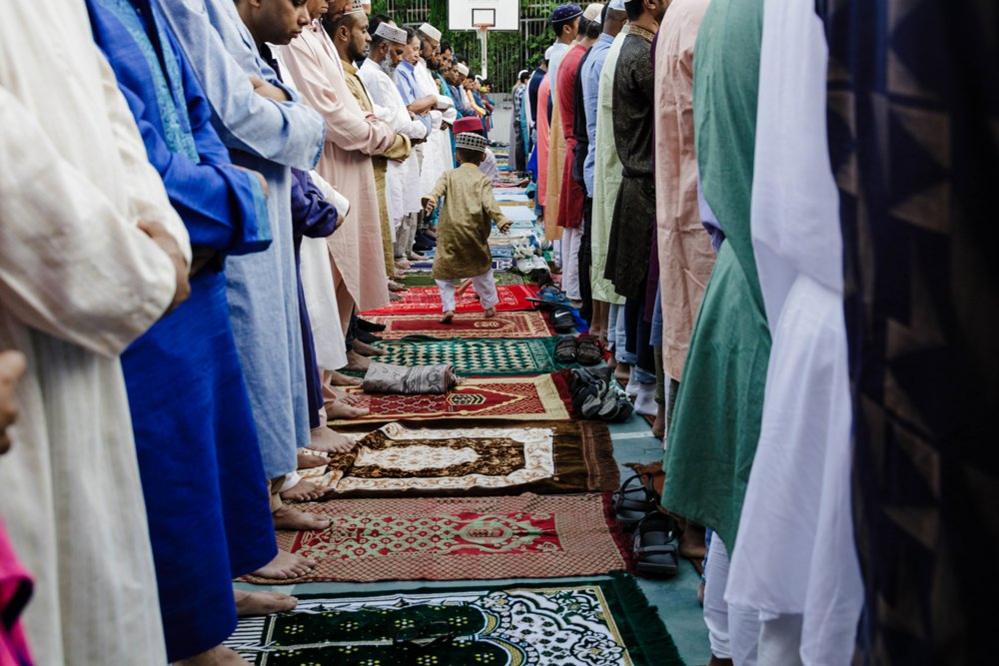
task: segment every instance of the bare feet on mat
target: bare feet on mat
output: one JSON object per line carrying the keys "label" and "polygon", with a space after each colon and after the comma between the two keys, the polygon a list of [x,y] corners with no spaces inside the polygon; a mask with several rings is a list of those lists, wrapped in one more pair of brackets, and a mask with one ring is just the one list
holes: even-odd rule
{"label": "bare feet on mat", "polygon": [[400,294],[392,292],[389,293],[390,301],[391,302],[400,302],[403,300],[403,296]]}
{"label": "bare feet on mat", "polygon": [[383,355],[384,351],[370,344],[355,339],[352,343],[353,350],[354,352],[367,357],[371,357]]}
{"label": "bare feet on mat", "polygon": [[406,259],[399,257],[395,257],[395,264],[397,268],[403,270],[407,270],[411,268],[411,263]]}
{"label": "bare feet on mat", "polygon": [[388,283],[388,289],[392,292],[401,292],[406,290],[406,286],[389,278]]}
{"label": "bare feet on mat", "polygon": [[[349,438],[328,428],[324,427],[316,430],[323,430],[322,436],[318,438],[315,435],[316,431],[313,431],[313,437],[308,447],[309,449],[322,452],[333,453],[344,453],[353,450],[356,446],[355,442]],[[324,456],[320,456],[320,460],[329,460]]]}
{"label": "bare feet on mat", "polygon": [[361,418],[368,415],[370,411],[369,409],[352,405],[340,400],[335,400],[326,403],[325,407],[327,418],[331,420],[347,420]]}
{"label": "bare feet on mat", "polygon": [[615,368],[614,373],[615,377],[621,382],[627,382],[630,380],[631,368],[629,364],[623,363],[618,363]]}
{"label": "bare feet on mat", "polygon": [[308,574],[316,566],[315,562],[283,550],[279,550],[277,556],[268,564],[254,572],[253,576],[275,580],[283,580],[295,578]]}
{"label": "bare feet on mat", "polygon": [[654,422],[652,425],[652,433],[655,438],[662,440],[665,436],[666,419],[665,418],[665,405],[657,403],[657,411]]}
{"label": "bare feet on mat", "polygon": [[308,502],[320,499],[325,493],[325,491],[312,482],[305,480],[301,480],[290,489],[280,493],[282,499],[289,502]]}
{"label": "bare feet on mat", "polygon": [[190,658],[174,662],[175,666],[249,666],[249,662],[240,657],[238,653],[221,645]]}
{"label": "bare feet on mat", "polygon": [[[276,530],[299,531],[303,530],[320,531],[329,528],[331,524],[330,519],[321,517],[314,514],[308,513],[287,505],[284,505],[272,514]],[[279,551],[279,558],[281,554]]]}
{"label": "bare feet on mat", "polygon": [[[347,355],[348,363],[345,369],[353,372],[358,371],[363,372],[367,370],[370,365],[370,359],[354,350],[348,350]],[[356,347],[357,343],[355,340],[354,346]]]}
{"label": "bare feet on mat", "polygon": [[292,611],[297,605],[298,601],[295,597],[285,594],[274,592],[252,592],[233,589],[237,613],[239,617],[263,616],[274,613]]}
{"label": "bare feet on mat", "polygon": [[497,312],[495,307],[491,307],[484,310],[484,318],[492,318],[496,316]]}
{"label": "bare feet on mat", "polygon": [[363,382],[360,378],[352,377],[343,374],[335,371],[329,373],[332,386],[346,387],[353,386],[361,386]]}
{"label": "bare feet on mat", "polygon": [[[299,450],[297,454],[297,469],[302,470],[325,466],[329,464],[329,460],[326,456],[311,454],[303,450]],[[316,440],[315,431],[313,431],[312,440],[313,444]]]}
{"label": "bare feet on mat", "polygon": [[448,311],[444,312],[440,320],[441,323],[445,324],[449,324],[452,322],[455,315],[454,311]]}

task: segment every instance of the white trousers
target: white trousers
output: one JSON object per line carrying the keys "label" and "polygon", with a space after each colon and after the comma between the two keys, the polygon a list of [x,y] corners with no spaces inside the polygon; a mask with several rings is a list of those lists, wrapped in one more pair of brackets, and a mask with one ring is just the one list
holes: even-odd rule
{"label": "white trousers", "polygon": [[396,236],[394,246],[394,253],[396,258],[407,258],[409,254],[412,251],[415,238],[418,214],[412,213],[403,217],[398,229],[396,231]]}
{"label": "white trousers", "polygon": [[[481,304],[484,309],[495,307],[499,301],[492,269],[487,272],[472,278],[472,285],[479,298]],[[443,312],[453,312],[456,307],[455,290],[464,281],[460,279],[444,280],[435,280],[440,292]]]}
{"label": "white trousers", "polygon": [[579,255],[583,232],[582,227],[564,229],[561,242],[562,287],[569,299],[574,300],[581,300],[579,265]]}
{"label": "white trousers", "polygon": [[727,585],[729,565],[729,555],[726,547],[716,532],[711,539],[705,570],[705,595],[703,612],[705,623],[709,632],[709,639],[712,655],[719,658],[732,659],[736,666],[757,666],[757,644],[760,632],[758,612],[749,608],[737,607],[727,604],[724,598],[725,589]]}

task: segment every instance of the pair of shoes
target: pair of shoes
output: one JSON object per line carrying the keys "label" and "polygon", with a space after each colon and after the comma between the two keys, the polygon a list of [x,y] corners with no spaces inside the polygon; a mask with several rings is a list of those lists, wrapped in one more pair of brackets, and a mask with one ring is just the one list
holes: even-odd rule
{"label": "pair of shoes", "polygon": [[356,320],[356,324],[358,329],[373,333],[378,333],[386,331],[386,325],[377,323],[358,317]]}
{"label": "pair of shoes", "polygon": [[619,422],[627,420],[633,413],[635,408],[605,367],[600,369],[572,369],[571,391],[573,412],[578,418],[599,420],[607,422]]}

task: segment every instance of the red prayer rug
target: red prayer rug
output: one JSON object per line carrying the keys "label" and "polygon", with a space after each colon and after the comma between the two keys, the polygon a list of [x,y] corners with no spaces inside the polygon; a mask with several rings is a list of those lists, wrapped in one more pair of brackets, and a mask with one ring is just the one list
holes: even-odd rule
{"label": "red prayer rug", "polygon": [[[393,303],[386,307],[365,312],[362,316],[414,314],[441,314],[442,306],[438,289],[434,287],[414,287],[401,292],[402,300]],[[533,304],[528,299],[537,297],[539,288],[535,285],[502,285],[497,287],[499,301],[496,311],[503,312],[534,310]],[[457,313],[481,312],[482,308],[474,291],[470,286],[457,296]]]}
{"label": "red prayer rug", "polygon": [[[331,519],[332,526],[322,531],[278,532],[278,547],[318,562],[312,573],[289,582],[411,580],[476,580],[510,578],[539,578],[606,574],[627,569],[629,562],[624,538],[609,516],[610,494],[590,494],[543,496],[527,494],[515,496],[476,498],[428,498],[337,500],[305,505],[307,511]],[[251,582],[273,584],[272,580],[247,579]]]}
{"label": "red prayer rug", "polygon": [[443,338],[463,337],[468,338],[545,338],[554,335],[544,315],[539,312],[500,312],[495,317],[486,319],[480,314],[458,314],[450,324],[442,324],[439,320],[439,316],[423,315],[380,315],[368,317],[371,321],[385,325],[387,329],[377,335],[386,340],[397,340],[413,335],[424,335]]}
{"label": "red prayer rug", "polygon": [[532,377],[464,379],[460,385],[446,394],[418,394],[414,395],[366,394],[358,387],[344,389],[361,400],[362,406],[371,410],[368,415],[359,419],[331,422],[330,426],[354,425],[363,422],[380,422],[404,420],[449,419],[498,419],[528,421],[541,420],[568,420],[570,416],[569,407],[571,400],[565,381],[553,375],[548,374]]}

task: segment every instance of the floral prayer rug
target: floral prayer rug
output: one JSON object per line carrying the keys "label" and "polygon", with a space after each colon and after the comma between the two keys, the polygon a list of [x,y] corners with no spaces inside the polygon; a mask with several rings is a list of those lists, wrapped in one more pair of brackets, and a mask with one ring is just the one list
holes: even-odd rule
{"label": "floral prayer rug", "polygon": [[[521,495],[477,498],[458,497],[371,499],[339,499],[303,505],[310,513],[330,519],[331,527],[321,531],[278,532],[278,545],[282,549],[314,560],[318,564],[310,573],[293,582],[408,580],[476,580],[510,578],[536,578],[598,575],[629,568],[627,540],[609,514],[610,494],[538,495],[527,493]],[[274,583],[249,577],[248,582]]]}
{"label": "floral prayer rug", "polygon": [[365,394],[358,386],[343,389],[361,401],[361,406],[370,410],[368,415],[358,419],[335,421],[329,424],[336,427],[354,425],[364,422],[382,422],[403,420],[454,419],[495,419],[525,421],[550,420],[569,420],[570,397],[564,381],[551,375],[541,375],[536,377],[514,378],[464,379],[458,387],[443,395],[415,395]]}
{"label": "floral prayer rug", "polygon": [[[409,287],[435,287],[436,285],[430,270],[412,270],[405,273],[401,279],[402,283]],[[495,281],[498,286],[512,285],[522,285],[527,283],[527,279],[521,275],[507,271],[494,271],[494,277]]]}
{"label": "floral prayer rug", "polygon": [[[393,303],[387,307],[366,312],[363,316],[407,314],[439,314],[443,311],[437,287],[414,287],[401,292],[402,300]],[[505,285],[497,287],[499,302],[496,310],[506,312],[515,311],[534,310],[533,305],[528,299],[537,297],[538,289],[537,285]],[[473,289],[468,287],[457,299],[456,313],[481,312],[482,308]]]}
{"label": "floral prayer rug", "polygon": [[409,315],[373,316],[368,319],[386,326],[386,330],[377,335],[386,340],[396,340],[415,335],[435,336],[443,338],[546,338],[552,336],[552,330],[545,317],[541,312],[501,312],[491,318],[485,318],[480,314],[458,314],[449,325],[439,322],[439,315]]}
{"label": "floral prayer rug", "polygon": [[611,491],[616,490],[620,480],[609,431],[605,424],[586,421],[572,421],[515,426],[440,428],[408,428],[395,422],[368,433],[341,433],[359,443],[354,451],[334,454],[314,453],[316,457],[328,461],[327,465],[300,471],[300,475],[328,492],[327,497],[367,497],[413,495],[431,496],[517,493],[526,491],[544,494]]}
{"label": "floral prayer rug", "polygon": [[634,580],[623,574],[607,578],[587,579],[565,583],[502,585],[483,583],[455,588],[338,594],[297,594],[298,606],[293,611],[242,619],[225,645],[256,666],[298,666],[302,664],[456,666],[460,665],[585,666],[682,666],[682,661],[665,626]]}
{"label": "floral prayer rug", "polygon": [[451,365],[457,375],[469,376],[533,375],[550,373],[562,367],[554,360],[555,337],[539,338],[465,339],[461,338],[443,339],[432,339],[425,336],[414,336],[408,339],[379,341],[375,345],[385,353],[374,359],[382,363],[404,366]]}

